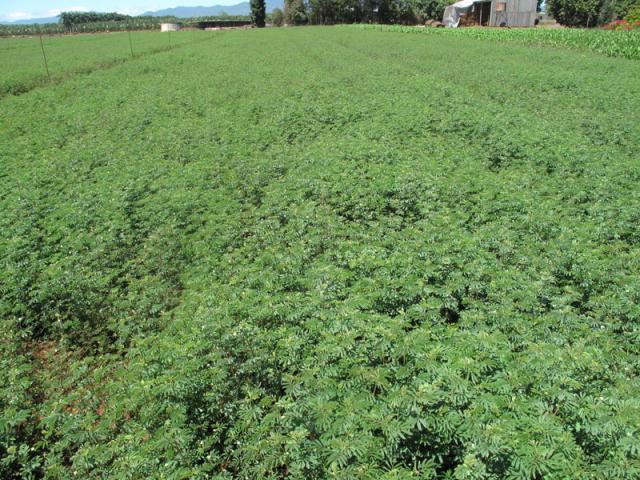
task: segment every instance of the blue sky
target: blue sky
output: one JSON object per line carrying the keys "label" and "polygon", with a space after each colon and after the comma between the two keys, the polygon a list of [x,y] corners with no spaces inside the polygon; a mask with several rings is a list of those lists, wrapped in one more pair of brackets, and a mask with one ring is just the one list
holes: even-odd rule
{"label": "blue sky", "polygon": [[143,0],[131,0],[127,1],[121,0],[112,1],[94,0],[49,1],[39,0],[0,0],[0,21],[6,21],[55,16],[62,11],[116,11],[128,14],[138,14],[147,11],[177,6],[212,5],[233,5],[241,2],[242,0]]}

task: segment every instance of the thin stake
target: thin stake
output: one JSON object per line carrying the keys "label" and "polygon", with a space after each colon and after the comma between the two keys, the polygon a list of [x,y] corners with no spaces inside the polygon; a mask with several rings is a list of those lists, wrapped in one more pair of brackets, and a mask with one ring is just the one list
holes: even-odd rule
{"label": "thin stake", "polygon": [[41,32],[39,32],[39,36],[42,53],[44,62],[45,69],[48,77],[48,80],[51,81],[51,78],[49,70],[46,56]]}
{"label": "thin stake", "polygon": [[169,30],[168,33],[169,45],[169,49],[171,49],[171,30]]}
{"label": "thin stake", "polygon": [[134,57],[133,49],[132,44],[132,40],[131,31],[129,28],[128,32],[128,36],[130,49],[132,60]]}

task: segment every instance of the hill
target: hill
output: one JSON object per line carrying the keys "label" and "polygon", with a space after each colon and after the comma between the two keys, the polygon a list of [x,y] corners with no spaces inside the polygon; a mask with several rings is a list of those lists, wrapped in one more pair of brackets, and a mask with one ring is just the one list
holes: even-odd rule
{"label": "hill", "polygon": [[[147,11],[139,16],[152,16],[156,17],[173,16],[179,18],[185,18],[211,16],[220,16],[225,14],[231,16],[241,16],[250,14],[250,6],[249,2],[242,2],[237,4],[231,5],[193,6],[181,6],[153,11]],[[58,23],[58,17],[35,18],[12,21],[0,21],[0,24],[9,25],[22,25],[39,24]],[[283,1],[279,0],[266,0],[266,12],[271,12],[276,8],[283,8]]]}
{"label": "hill", "polygon": [[[250,15],[250,6],[249,2],[242,2],[234,5],[193,6],[181,6],[153,11],[149,11],[142,14],[144,16],[174,16],[180,18],[208,16],[219,16],[223,14],[232,15]],[[276,0],[266,0],[266,8],[267,12],[271,12],[276,8],[283,8],[283,2]]]}
{"label": "hill", "polygon": [[58,16],[54,17],[36,18],[31,19],[27,19],[12,21],[6,21],[0,22],[0,24],[13,25],[22,25],[39,24],[58,23]]}

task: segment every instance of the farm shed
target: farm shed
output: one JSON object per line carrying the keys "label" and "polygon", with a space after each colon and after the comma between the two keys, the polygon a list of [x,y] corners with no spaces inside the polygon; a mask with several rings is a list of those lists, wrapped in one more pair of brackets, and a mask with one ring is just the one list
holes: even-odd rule
{"label": "farm shed", "polygon": [[526,27],[534,26],[537,15],[537,0],[461,0],[446,8],[443,17],[443,22],[445,26],[456,28],[463,25],[493,26]]}

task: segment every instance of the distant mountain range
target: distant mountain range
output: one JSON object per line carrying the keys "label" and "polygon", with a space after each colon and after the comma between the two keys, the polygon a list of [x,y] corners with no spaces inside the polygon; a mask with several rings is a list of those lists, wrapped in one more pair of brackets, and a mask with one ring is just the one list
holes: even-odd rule
{"label": "distant mountain range", "polygon": [[[145,12],[141,16],[172,16],[180,18],[207,16],[218,16],[225,14],[232,16],[250,15],[250,2],[244,2],[233,5],[225,6],[221,5],[205,6],[196,6],[190,7],[186,6],[182,6],[154,11]],[[58,17],[48,17],[46,18],[39,18],[10,21],[0,21],[0,24],[15,25],[58,23]],[[283,8],[283,0],[266,0],[266,9],[267,13],[271,12],[276,8]]]}
{"label": "distant mountain range", "polygon": [[41,24],[52,23],[58,23],[58,17],[48,17],[46,18],[38,18],[21,20],[11,21],[4,21],[0,22],[0,24],[15,25]]}
{"label": "distant mountain range", "polygon": [[[146,12],[141,15],[146,16],[174,16],[180,18],[207,16],[218,16],[224,13],[231,16],[250,15],[250,2],[243,2],[234,5],[222,6],[224,5],[186,7],[180,6],[178,7]],[[269,14],[276,8],[283,8],[283,0],[266,0],[266,10]]]}

